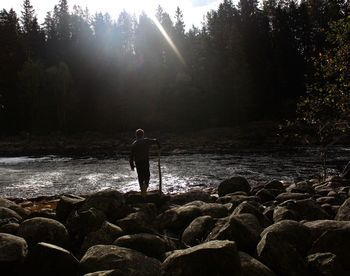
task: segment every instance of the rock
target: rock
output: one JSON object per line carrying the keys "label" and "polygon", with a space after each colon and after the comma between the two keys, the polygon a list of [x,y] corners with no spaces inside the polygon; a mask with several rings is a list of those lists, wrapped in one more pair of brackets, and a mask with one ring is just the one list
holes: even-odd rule
{"label": "rock", "polygon": [[184,206],[176,207],[170,209],[159,215],[156,220],[156,224],[158,225],[158,229],[162,230],[167,229],[176,233],[182,234],[184,230],[193,220],[201,215],[201,211],[199,207],[193,205]]}
{"label": "rock", "polygon": [[343,268],[339,261],[339,259],[335,254],[328,252],[324,253],[318,253],[312,254],[307,257],[308,269],[310,273],[310,276],[329,276],[346,275],[348,274]]}
{"label": "rock", "polygon": [[239,250],[244,251],[249,253],[254,251],[257,244],[259,240],[259,234],[249,227],[243,224],[239,219],[232,215],[226,220],[218,221],[208,236],[206,241],[217,240],[228,240],[235,241]]}
{"label": "rock", "polygon": [[26,259],[25,266],[25,272],[29,275],[40,275],[44,276],[49,275],[55,275],[59,276],[64,275],[76,275],[78,267],[79,261],[68,251],[61,247],[51,244],[40,242],[34,246],[28,255]]}
{"label": "rock", "polygon": [[315,189],[313,188],[312,184],[306,181],[301,182],[295,183],[287,187],[286,191],[292,193],[302,193],[313,194],[315,193]]}
{"label": "rock", "polygon": [[56,216],[59,221],[64,222],[68,217],[71,212],[79,209],[83,204],[85,202],[85,198],[84,198],[80,196],[68,194],[69,195],[63,195],[60,199],[57,205],[56,210]]}
{"label": "rock", "polygon": [[5,233],[0,233],[0,266],[2,275],[18,275],[20,267],[22,263],[28,252],[28,249],[26,241],[23,238],[9,234]]}
{"label": "rock", "polygon": [[302,255],[306,255],[311,246],[312,242],[312,238],[310,229],[301,223],[291,220],[284,220],[271,225],[262,231],[261,236],[262,238],[266,233],[270,233],[270,235],[273,235],[282,240],[287,242],[294,247],[295,247],[298,252]]}
{"label": "rock", "polygon": [[97,244],[104,245],[112,244],[116,239],[124,234],[123,230],[119,227],[113,224],[106,221],[105,221],[100,228],[96,231],[88,233],[85,237],[82,244],[80,252],[83,254],[87,251],[88,248]]}
{"label": "rock", "polygon": [[260,202],[264,203],[272,201],[276,200],[275,199],[275,195],[268,190],[269,189],[263,189],[259,190],[256,194],[256,197],[257,195],[260,199]]}
{"label": "rock", "polygon": [[239,195],[233,194],[228,194],[226,195],[218,198],[216,202],[216,203],[225,204],[232,204],[232,205],[231,209],[235,209],[238,205],[245,201],[254,203],[259,202],[260,198],[256,196]]}
{"label": "rock", "polygon": [[228,209],[224,205],[217,203],[206,203],[202,205],[199,208],[201,212],[201,214],[205,216],[205,215],[210,216],[213,218],[217,218],[226,217],[228,214]]}
{"label": "rock", "polygon": [[4,198],[0,198],[0,207],[11,208],[9,207],[17,206],[17,204],[9,200]]}
{"label": "rock", "polygon": [[295,248],[286,241],[280,239],[275,235],[273,233],[267,232],[262,238],[257,246],[257,253],[258,259],[274,271],[277,275],[286,276],[307,276],[308,274],[306,264],[304,258],[299,254]]}
{"label": "rock", "polygon": [[283,190],[285,189],[283,183],[277,180],[273,180],[269,182],[264,185],[264,188],[270,190],[270,189]]}
{"label": "rock", "polygon": [[83,275],[86,276],[126,276],[124,275],[131,276],[143,276],[143,275],[142,271],[140,271],[130,268],[129,268],[122,270],[118,269],[108,270],[94,272]]}
{"label": "rock", "polygon": [[22,217],[14,211],[6,207],[0,207],[0,217],[1,221],[3,219],[7,219],[14,218],[19,221],[23,220],[22,219]]}
{"label": "rock", "polygon": [[348,198],[340,207],[335,218],[335,220],[342,221],[350,221],[350,198]]}
{"label": "rock", "polygon": [[158,191],[148,191],[146,196],[142,196],[139,192],[131,191],[124,194],[124,197],[127,205],[131,205],[145,203],[152,203],[159,208],[165,204],[170,200],[170,196],[158,193],[160,192]]}
{"label": "rock", "polygon": [[271,221],[264,215],[260,212],[258,208],[251,204],[247,202],[242,202],[239,206],[238,205],[234,211],[233,211],[232,215],[237,215],[245,213],[249,213],[254,215],[258,220],[261,226],[265,228],[266,227],[270,225],[271,225]]}
{"label": "rock", "polygon": [[153,233],[155,232],[154,227],[154,222],[155,218],[147,212],[143,211],[138,211],[128,215],[128,216],[122,219],[117,220],[116,223],[119,226],[123,229],[124,233],[128,234],[145,233]]}
{"label": "rock", "polygon": [[73,243],[74,251],[76,251],[80,249],[82,243],[84,238],[88,233],[93,232],[98,230],[106,220],[105,214],[101,211],[93,208],[91,208],[85,211],[73,211],[67,219],[66,225]]}
{"label": "rock", "polygon": [[276,206],[274,209],[273,214],[273,220],[275,223],[284,220],[297,220],[297,214],[293,211],[288,209],[288,208],[280,206]]}
{"label": "rock", "polygon": [[145,276],[155,276],[160,275],[160,271],[161,263],[156,259],[148,257],[138,252],[131,249],[120,247],[113,245],[96,245],[89,248],[81,260],[79,265],[79,269],[81,273],[86,273],[98,271],[117,269],[122,271],[124,274],[122,275],[129,275],[127,271],[133,270],[137,271],[141,273]]}
{"label": "rock", "polygon": [[204,191],[200,190],[193,190],[188,192],[174,195],[170,197],[170,203],[174,204],[181,205],[197,200],[209,203],[213,201],[211,195],[208,193]]}
{"label": "rock", "polygon": [[275,276],[275,273],[262,263],[245,252],[239,251],[239,255],[241,264],[242,272],[242,276],[257,276],[255,275],[264,276]]}
{"label": "rock", "polygon": [[243,214],[235,215],[235,218],[242,222],[243,224],[252,230],[259,236],[260,234],[263,230],[263,228],[260,223],[256,216],[250,213],[241,213]]}
{"label": "rock", "polygon": [[32,212],[25,218],[28,219],[39,217],[47,218],[55,220],[57,220],[55,211],[54,211],[50,209],[40,209],[42,210]]}
{"label": "rock", "polygon": [[306,193],[296,193],[287,192],[279,194],[276,198],[277,201],[282,202],[289,200],[299,200],[306,199],[310,197],[310,194]]}
{"label": "rock", "polygon": [[317,221],[313,221],[305,222],[304,225],[306,226],[310,229],[312,238],[314,240],[318,239],[321,235],[328,231],[337,230],[343,230],[350,231],[350,221],[345,221],[325,220],[315,220]]}
{"label": "rock", "polygon": [[341,205],[343,203],[342,200],[336,197],[332,196],[323,196],[325,197],[320,197],[316,199],[316,202],[321,205],[324,204],[337,205]]}
{"label": "rock", "polygon": [[85,211],[91,209],[89,208],[94,208],[101,211],[105,214],[109,221],[114,221],[121,218],[125,215],[124,211],[125,201],[123,194],[117,191],[111,190],[107,190],[92,194],[91,196],[87,198],[80,210],[81,211]]}
{"label": "rock", "polygon": [[11,222],[6,224],[5,224],[1,226],[0,227],[0,233],[6,233],[10,234],[17,235],[19,227],[19,224],[17,223]]}
{"label": "rock", "polygon": [[33,246],[39,242],[45,242],[54,244],[66,248],[69,244],[69,236],[65,226],[61,223],[55,220],[41,217],[29,219],[23,221],[19,226],[18,235],[24,238],[27,242],[29,247]]}
{"label": "rock", "polygon": [[123,247],[129,248],[135,250],[144,254],[147,256],[162,260],[164,259],[164,254],[167,248],[167,242],[162,238],[156,235],[152,234],[144,233],[139,233],[141,234],[128,235],[120,237],[113,242],[113,244],[118,246]]}
{"label": "rock", "polygon": [[284,202],[280,204],[281,206],[286,207],[296,215],[296,220],[310,220],[329,219],[330,217],[328,213],[324,210],[323,210],[321,206],[311,199],[306,199],[302,200],[289,200]]}
{"label": "rock", "polygon": [[227,194],[232,193],[239,191],[243,191],[247,193],[249,193],[251,189],[251,187],[249,183],[244,177],[236,176],[229,179],[227,179],[220,183],[218,187],[218,191],[219,197],[223,196]]}
{"label": "rock", "polygon": [[324,232],[313,244],[310,253],[323,253],[330,252],[336,255],[342,265],[343,268],[350,272],[350,266],[349,262],[350,256],[350,229],[338,229],[336,230],[332,230]]}
{"label": "rock", "polygon": [[226,275],[241,275],[241,268],[239,256],[236,247],[235,242],[229,241],[211,241],[183,250],[177,250],[164,261],[162,265],[162,275],[171,276],[191,276],[195,275],[199,276]]}
{"label": "rock", "polygon": [[182,239],[183,243],[189,246],[192,246],[197,245],[204,241],[207,236],[212,229],[215,223],[214,219],[210,216],[200,216],[193,220],[190,224],[184,231],[182,235]]}

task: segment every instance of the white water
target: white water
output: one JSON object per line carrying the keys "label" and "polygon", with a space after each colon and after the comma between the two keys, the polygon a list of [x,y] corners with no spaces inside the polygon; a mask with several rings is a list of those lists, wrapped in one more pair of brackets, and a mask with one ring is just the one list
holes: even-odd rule
{"label": "white water", "polygon": [[[35,157],[21,156],[23,157],[0,157],[0,196],[26,198],[69,193],[82,194],[108,189],[116,189],[123,192],[139,189],[136,172],[131,171],[126,155],[114,158],[100,159],[92,157],[77,158],[53,156]],[[245,176],[253,185],[258,182],[263,182],[275,179],[292,182],[310,178],[318,175],[321,171],[321,165],[318,149],[297,149],[292,152],[272,151],[239,153],[222,155],[208,154],[176,155],[162,156],[163,192],[168,193],[183,192],[196,188],[205,189],[216,188],[222,180],[235,175]],[[350,148],[333,148],[329,155],[329,173],[336,173],[338,168],[345,165],[348,161]],[[150,189],[158,189],[158,174],[156,161],[155,157],[151,162],[151,176]]]}

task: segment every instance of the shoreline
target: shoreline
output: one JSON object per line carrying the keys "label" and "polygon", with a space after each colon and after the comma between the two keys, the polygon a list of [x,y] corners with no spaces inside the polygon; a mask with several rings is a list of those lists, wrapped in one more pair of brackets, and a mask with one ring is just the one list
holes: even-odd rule
{"label": "shoreline", "polygon": [[[54,265],[61,275],[88,276],[95,275],[147,275],[151,276],[172,275],[181,275],[184,270],[189,271],[184,275],[193,275],[201,271],[218,271],[220,276],[235,271],[237,275],[317,275],[326,269],[333,275],[346,275],[350,268],[348,262],[350,241],[348,234],[350,230],[350,170],[343,175],[331,177],[324,181],[310,179],[295,183],[285,183],[275,180],[254,187],[243,177],[235,176],[225,180],[213,191],[196,190],[169,195],[161,194],[157,191],[149,191],[145,197],[134,191],[123,193],[113,190],[109,190],[83,195],[71,194],[42,198],[37,201],[16,201],[0,198],[0,256],[7,256],[0,260],[7,275],[24,275],[32,274],[48,275]],[[212,275],[202,272],[203,276]]]}

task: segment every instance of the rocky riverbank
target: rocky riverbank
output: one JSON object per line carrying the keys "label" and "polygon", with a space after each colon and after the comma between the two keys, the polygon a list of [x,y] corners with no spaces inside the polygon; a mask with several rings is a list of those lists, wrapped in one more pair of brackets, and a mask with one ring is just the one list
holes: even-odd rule
{"label": "rocky riverbank", "polygon": [[154,191],[143,197],[137,192],[120,193],[116,191],[104,191],[84,196],[68,195],[31,201],[0,199],[0,267],[2,275],[87,275],[91,276],[112,275],[152,276],[163,275],[183,276],[220,275],[268,276],[277,275],[349,275],[350,271],[350,171],[342,175],[330,178],[325,181],[309,180],[287,186],[276,180],[253,187],[243,177],[233,177],[222,182],[215,194],[197,190],[177,195],[162,195]]}

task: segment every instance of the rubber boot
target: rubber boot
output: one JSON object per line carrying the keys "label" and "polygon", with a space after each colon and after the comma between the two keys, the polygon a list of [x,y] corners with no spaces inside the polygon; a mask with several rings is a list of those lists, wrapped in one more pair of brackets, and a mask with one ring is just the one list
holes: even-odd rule
{"label": "rubber boot", "polygon": [[147,186],[145,185],[141,185],[141,194],[144,198],[147,194]]}

